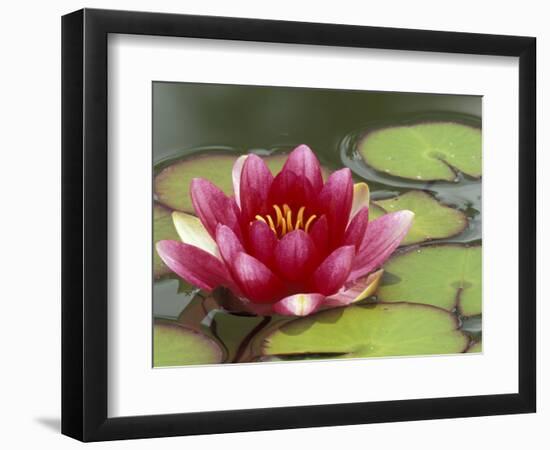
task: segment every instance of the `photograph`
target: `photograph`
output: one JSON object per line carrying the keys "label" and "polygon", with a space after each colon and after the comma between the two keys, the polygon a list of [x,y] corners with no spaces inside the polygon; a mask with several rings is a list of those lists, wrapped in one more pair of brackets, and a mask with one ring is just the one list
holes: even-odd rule
{"label": "photograph", "polygon": [[461,2],[450,5],[434,0],[379,2],[323,2],[220,0],[192,2],[130,0],[42,1],[4,3],[2,24],[3,192],[3,357],[0,449],[91,449],[338,450],[349,443],[384,450],[549,450],[550,392],[543,384],[550,375],[550,310],[543,291],[550,292],[550,239],[544,230],[550,229],[550,184],[544,172],[550,165],[550,127],[536,125],[544,104],[550,105],[550,69],[550,29],[543,2]]}
{"label": "photograph", "polygon": [[152,83],[152,207],[153,351],[151,356],[153,368],[198,365],[289,362],[357,358],[405,357],[481,353],[482,343],[482,96],[447,93],[400,92],[156,81]]}

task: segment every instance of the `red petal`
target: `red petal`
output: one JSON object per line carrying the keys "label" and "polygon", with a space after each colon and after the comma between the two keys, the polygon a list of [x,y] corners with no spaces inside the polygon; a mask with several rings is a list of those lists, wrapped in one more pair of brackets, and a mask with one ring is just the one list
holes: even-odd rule
{"label": "red petal", "polygon": [[302,178],[290,171],[282,171],[275,177],[271,186],[268,198],[268,203],[280,205],[286,204],[299,206],[310,205],[315,199],[317,195],[308,179]]}
{"label": "red petal", "polygon": [[272,264],[274,259],[274,254],[275,248],[278,242],[277,238],[273,232],[266,223],[256,220],[250,225],[249,232],[249,241],[250,253],[262,262],[268,266]]}
{"label": "red petal", "polygon": [[319,219],[315,220],[309,231],[311,237],[320,255],[326,255],[328,251],[329,247],[328,237],[329,237],[328,223],[327,219],[325,215],[322,215]]}
{"label": "red petal", "polygon": [[275,251],[275,262],[279,273],[287,280],[295,282],[302,281],[308,277],[315,268],[318,262],[318,254],[311,238],[307,233],[301,230],[296,230],[287,234],[279,241]]}
{"label": "red petal", "polygon": [[194,208],[201,221],[211,236],[215,238],[217,224],[220,223],[229,227],[240,236],[239,221],[239,210],[234,200],[228,197],[217,187],[208,180],[200,178],[194,178],[191,183],[191,197]]}
{"label": "red petal", "polygon": [[365,236],[366,230],[367,230],[369,213],[368,207],[364,207],[358,211],[349,224],[345,232],[344,239],[344,245],[354,245],[358,249]]}
{"label": "red petal", "polygon": [[306,145],[300,145],[291,152],[281,171],[289,171],[294,173],[298,177],[298,181],[306,179],[317,194],[323,187],[323,181],[320,164],[316,156],[310,148]]}
{"label": "red petal", "polygon": [[246,220],[253,218],[256,214],[262,214],[265,207],[265,203],[267,199],[270,187],[273,181],[273,176],[262,158],[253,154],[249,154],[245,161],[242,170],[240,184],[240,206]]}
{"label": "red petal", "polygon": [[318,206],[320,210],[325,212],[327,216],[330,232],[331,244],[339,244],[344,234],[344,232],[348,224],[352,205],[353,195],[353,184],[350,169],[344,168],[332,173],[323,188],[318,198]]}
{"label": "red petal", "polygon": [[355,253],[355,246],[343,246],[333,251],[323,262],[314,273],[312,279],[312,286],[314,291],[319,292],[325,295],[330,295],[336,293],[342,287],[350,272]]}
{"label": "red petal", "polygon": [[399,245],[409,230],[415,214],[407,210],[403,210],[383,215],[370,223],[353,263],[353,268],[348,279],[352,281],[369,273],[383,264]]}
{"label": "red petal", "polygon": [[325,298],[322,294],[296,294],[283,299],[273,305],[273,311],[281,315],[294,316],[306,316],[315,312],[322,304]]}
{"label": "red petal", "polygon": [[225,286],[231,289],[233,285],[231,278],[223,262],[205,251],[193,246],[176,241],[163,240],[158,242],[156,245],[157,252],[166,265],[179,276],[191,284],[205,290],[210,291],[219,286]]}
{"label": "red petal", "polygon": [[255,303],[272,303],[278,299],[282,294],[284,288],[281,282],[273,272],[261,262],[255,258],[245,253],[240,252],[235,258],[232,268],[235,276],[245,296]]}

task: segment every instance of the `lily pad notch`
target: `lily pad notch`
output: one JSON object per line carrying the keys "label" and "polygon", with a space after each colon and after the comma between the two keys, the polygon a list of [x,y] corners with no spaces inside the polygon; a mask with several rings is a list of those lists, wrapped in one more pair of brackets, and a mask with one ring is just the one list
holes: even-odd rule
{"label": "lily pad notch", "polygon": [[392,176],[414,180],[427,181],[456,181],[458,171],[473,178],[480,178],[482,174],[482,140],[481,129],[455,122],[426,122],[416,124],[383,128],[367,132],[357,146],[358,153],[368,165],[378,171]]}
{"label": "lily pad notch", "polygon": [[482,281],[481,277],[482,261],[482,245],[436,244],[434,245],[415,247],[391,258],[385,265],[385,275],[377,294],[379,300],[385,302],[407,302],[432,305],[450,311],[456,310],[463,316],[474,316],[482,313]]}

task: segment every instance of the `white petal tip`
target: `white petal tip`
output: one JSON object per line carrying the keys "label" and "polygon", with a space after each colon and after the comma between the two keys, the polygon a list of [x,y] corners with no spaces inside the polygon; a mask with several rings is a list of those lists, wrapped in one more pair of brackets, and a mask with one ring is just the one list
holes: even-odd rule
{"label": "white petal tip", "polygon": [[285,298],[273,305],[273,311],[281,315],[294,316],[306,316],[311,314],[319,308],[325,297],[320,294],[296,294]]}

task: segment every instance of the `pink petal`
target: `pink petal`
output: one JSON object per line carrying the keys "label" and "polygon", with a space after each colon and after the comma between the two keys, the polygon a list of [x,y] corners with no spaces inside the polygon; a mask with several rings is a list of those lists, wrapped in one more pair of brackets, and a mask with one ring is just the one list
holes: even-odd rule
{"label": "pink petal", "polygon": [[344,239],[344,245],[354,245],[358,249],[365,235],[367,229],[368,223],[369,212],[368,207],[364,207],[358,211],[349,224],[345,232]]}
{"label": "pink petal", "polygon": [[244,216],[248,220],[258,214],[262,214],[265,208],[264,206],[267,199],[270,187],[273,181],[273,176],[262,158],[253,154],[249,154],[245,161],[242,170],[240,182],[240,190],[239,194],[240,200],[240,206]]}
{"label": "pink petal", "polygon": [[274,233],[265,222],[257,220],[250,225],[249,232],[249,241],[250,253],[262,262],[268,266],[273,263],[275,248],[278,242],[277,238]]}
{"label": "pink petal", "polygon": [[312,279],[312,286],[314,291],[319,292],[325,295],[330,295],[336,293],[342,287],[350,272],[355,253],[355,246],[344,246],[336,249],[327,257],[314,273]]}
{"label": "pink petal", "polygon": [[353,284],[347,288],[343,288],[335,294],[332,295],[326,298],[323,306],[333,307],[344,306],[357,302],[375,294],[384,271],[380,270],[358,280]]}
{"label": "pink petal", "polygon": [[224,225],[218,224],[216,232],[216,242],[221,255],[227,266],[231,267],[234,260],[237,254],[244,251],[244,249],[240,241],[233,231],[228,227]]}
{"label": "pink petal", "polygon": [[315,220],[309,231],[309,233],[320,255],[326,255],[328,251],[329,246],[328,239],[329,234],[327,217],[324,215],[319,218]]}
{"label": "pink petal", "polygon": [[240,209],[240,185],[242,169],[245,161],[249,155],[241,155],[235,162],[232,169],[232,176],[233,188],[235,200]]}
{"label": "pink petal", "polygon": [[350,169],[344,168],[332,173],[323,188],[318,198],[318,205],[319,209],[325,212],[327,216],[330,231],[331,243],[337,243],[342,238],[349,220],[352,205],[353,195],[353,184]]}
{"label": "pink petal", "polygon": [[225,286],[231,289],[233,285],[231,278],[222,261],[201,249],[193,246],[176,241],[165,240],[157,242],[156,246],[157,252],[166,265],[179,276],[191,284],[209,292],[219,286]]}
{"label": "pink petal", "polygon": [[237,281],[246,297],[255,303],[271,303],[281,296],[284,288],[281,282],[273,272],[261,262],[255,258],[245,253],[240,252],[236,256],[232,268]]}
{"label": "pink petal", "polygon": [[218,222],[229,227],[240,236],[239,221],[239,210],[234,200],[228,197],[217,187],[208,180],[200,178],[194,178],[191,183],[191,197],[194,208],[201,221],[211,236],[215,239],[216,227]]}
{"label": "pink petal", "polygon": [[308,179],[302,178],[290,171],[281,171],[274,179],[269,192],[268,203],[280,205],[286,204],[293,204],[302,206],[309,205],[314,201],[317,195],[317,194]]}
{"label": "pink petal", "polygon": [[355,258],[352,271],[347,279],[352,281],[365,275],[382,265],[389,257],[399,245],[410,229],[414,216],[413,212],[405,210],[395,212],[386,214],[375,220],[369,223],[366,233]]}
{"label": "pink petal", "polygon": [[279,273],[287,280],[295,282],[303,280],[308,277],[315,268],[318,262],[318,255],[314,244],[310,236],[302,230],[295,230],[285,235],[279,242],[275,250],[275,263]]}
{"label": "pink petal", "polygon": [[325,296],[318,294],[294,294],[296,295],[289,296],[281,300],[273,305],[273,311],[281,315],[294,316],[306,316],[311,314],[317,310],[322,304]]}
{"label": "pink petal", "polygon": [[320,164],[316,156],[310,148],[306,145],[300,145],[291,152],[281,171],[289,171],[294,173],[298,178],[298,180],[308,180],[314,191],[318,193],[323,188],[323,181]]}

